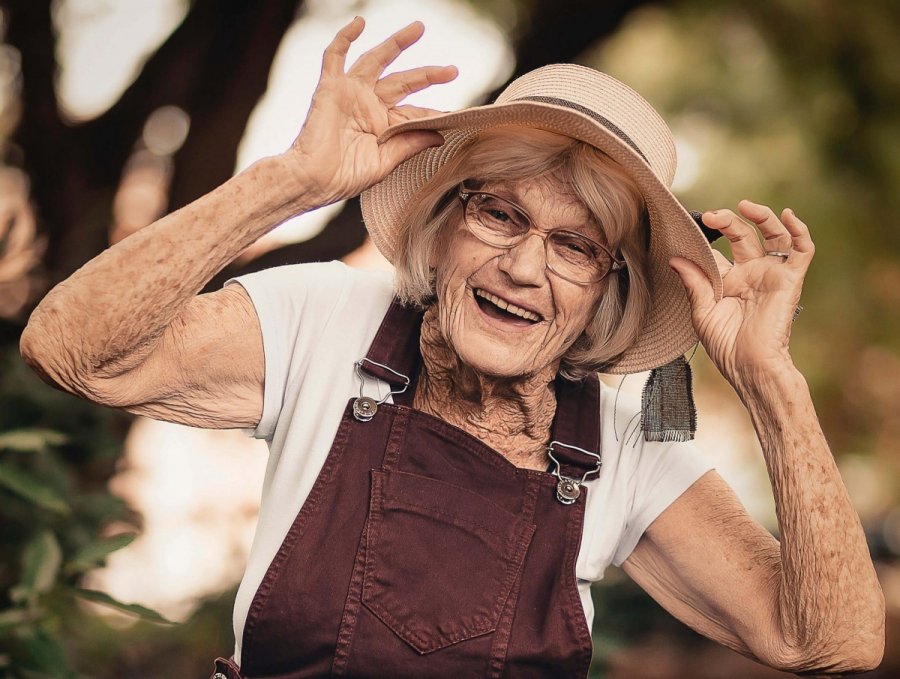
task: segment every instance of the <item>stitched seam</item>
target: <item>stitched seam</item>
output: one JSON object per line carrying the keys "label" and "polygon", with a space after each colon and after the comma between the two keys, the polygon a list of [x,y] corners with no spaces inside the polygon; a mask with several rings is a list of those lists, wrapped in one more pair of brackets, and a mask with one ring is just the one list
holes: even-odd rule
{"label": "stitched seam", "polygon": [[[411,412],[411,418],[419,419],[419,424],[427,429],[444,434],[455,443],[465,445],[471,453],[475,455],[492,466],[514,475],[525,476],[543,476],[546,472],[516,467],[499,453],[466,432],[453,425],[421,411],[407,408]],[[396,408],[406,408],[405,406],[392,406]]]}
{"label": "stitched seam", "polygon": [[349,590],[341,620],[332,666],[332,673],[342,675],[346,672],[349,661],[364,588],[366,571],[369,556],[369,543],[373,529],[373,517],[378,511],[375,505],[378,495],[375,491],[381,485],[377,476],[372,476],[372,482],[370,494],[370,507],[366,520],[354,563]]}
{"label": "stitched seam", "polygon": [[[310,492],[265,574],[252,601],[246,618],[242,644],[242,659],[244,667],[251,667],[254,656],[252,642],[259,618],[264,610],[270,595],[281,574],[281,570],[300,538],[310,516],[321,502],[327,488],[333,480],[342,459],[345,446],[350,434],[350,423],[346,411],[322,469]],[[352,407],[352,399],[345,410]]]}
{"label": "stitched seam", "polygon": [[[541,485],[537,479],[530,479],[526,487],[522,508],[522,514],[532,526],[531,534],[513,584],[505,603],[496,631],[489,664],[490,677],[499,679],[505,665],[511,637],[513,621],[517,607],[519,594],[527,563],[527,552],[537,528],[534,522],[534,514]],[[507,603],[511,597],[513,600],[511,604]]]}
{"label": "stitched seam", "polygon": [[583,676],[587,675],[592,657],[593,649],[592,637],[586,620],[578,589],[576,567],[577,557],[580,547],[586,504],[587,492],[579,497],[576,506],[577,510],[568,523],[566,540],[567,546],[565,557],[565,568],[563,586],[563,590],[567,600],[567,606],[571,615],[566,617],[574,626],[575,637],[580,641],[581,652],[579,653]]}
{"label": "stitched seam", "polygon": [[386,509],[391,510],[408,509],[407,508],[424,510],[420,513],[428,517],[437,517],[446,519],[451,523],[461,523],[467,526],[480,529],[494,536],[508,540],[507,536],[490,527],[463,517],[436,509],[434,507],[406,501],[395,501],[388,499],[386,505]]}

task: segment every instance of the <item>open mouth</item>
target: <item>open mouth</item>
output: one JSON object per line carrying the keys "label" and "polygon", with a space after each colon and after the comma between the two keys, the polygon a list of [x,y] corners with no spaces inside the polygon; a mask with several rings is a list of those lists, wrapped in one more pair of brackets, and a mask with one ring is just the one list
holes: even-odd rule
{"label": "open mouth", "polygon": [[475,300],[479,307],[487,316],[521,326],[532,325],[541,321],[543,317],[531,311],[508,302],[497,296],[482,289],[474,289]]}

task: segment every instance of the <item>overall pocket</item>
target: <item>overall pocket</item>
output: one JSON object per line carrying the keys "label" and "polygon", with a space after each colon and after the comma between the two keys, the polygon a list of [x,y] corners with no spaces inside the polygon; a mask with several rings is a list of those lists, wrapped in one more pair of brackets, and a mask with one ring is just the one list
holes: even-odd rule
{"label": "overall pocket", "polygon": [[427,477],[397,471],[373,470],[362,603],[398,636],[419,653],[429,653],[455,643],[494,631],[523,563],[535,526],[521,517],[466,489]]}

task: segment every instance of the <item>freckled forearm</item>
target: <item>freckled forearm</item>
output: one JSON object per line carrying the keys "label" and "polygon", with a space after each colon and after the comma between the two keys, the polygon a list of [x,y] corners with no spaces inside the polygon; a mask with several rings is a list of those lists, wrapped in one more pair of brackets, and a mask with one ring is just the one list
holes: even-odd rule
{"label": "freckled forearm", "polygon": [[22,353],[27,360],[54,381],[75,382],[86,375],[123,372],[134,366],[148,353],[184,305],[220,270],[252,243],[279,223],[311,206],[304,206],[300,190],[292,189],[278,159],[264,159],[201,198],[109,248],[53,289],[35,310],[22,337]]}
{"label": "freckled forearm", "polygon": [[780,628],[784,638],[797,653],[819,653],[826,663],[830,655],[851,659],[872,658],[883,641],[884,603],[861,526],[842,481],[816,415],[805,379],[792,365],[786,364],[782,369],[748,372],[735,381],[737,391],[749,412],[760,441],[772,484],[781,539],[781,567],[778,596]]}

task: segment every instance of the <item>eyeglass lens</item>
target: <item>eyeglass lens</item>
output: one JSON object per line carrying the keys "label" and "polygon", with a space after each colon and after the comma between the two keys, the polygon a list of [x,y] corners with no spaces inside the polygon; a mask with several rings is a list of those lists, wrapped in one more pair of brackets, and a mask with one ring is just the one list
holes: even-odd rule
{"label": "eyeglass lens", "polygon": [[[466,204],[466,220],[469,227],[478,238],[489,244],[509,249],[524,239],[533,227],[527,215],[515,206],[499,197],[483,193],[471,193]],[[586,283],[601,280],[612,267],[612,259],[608,252],[588,238],[570,231],[556,230],[546,234],[546,249],[549,267],[558,274],[574,282]]]}

